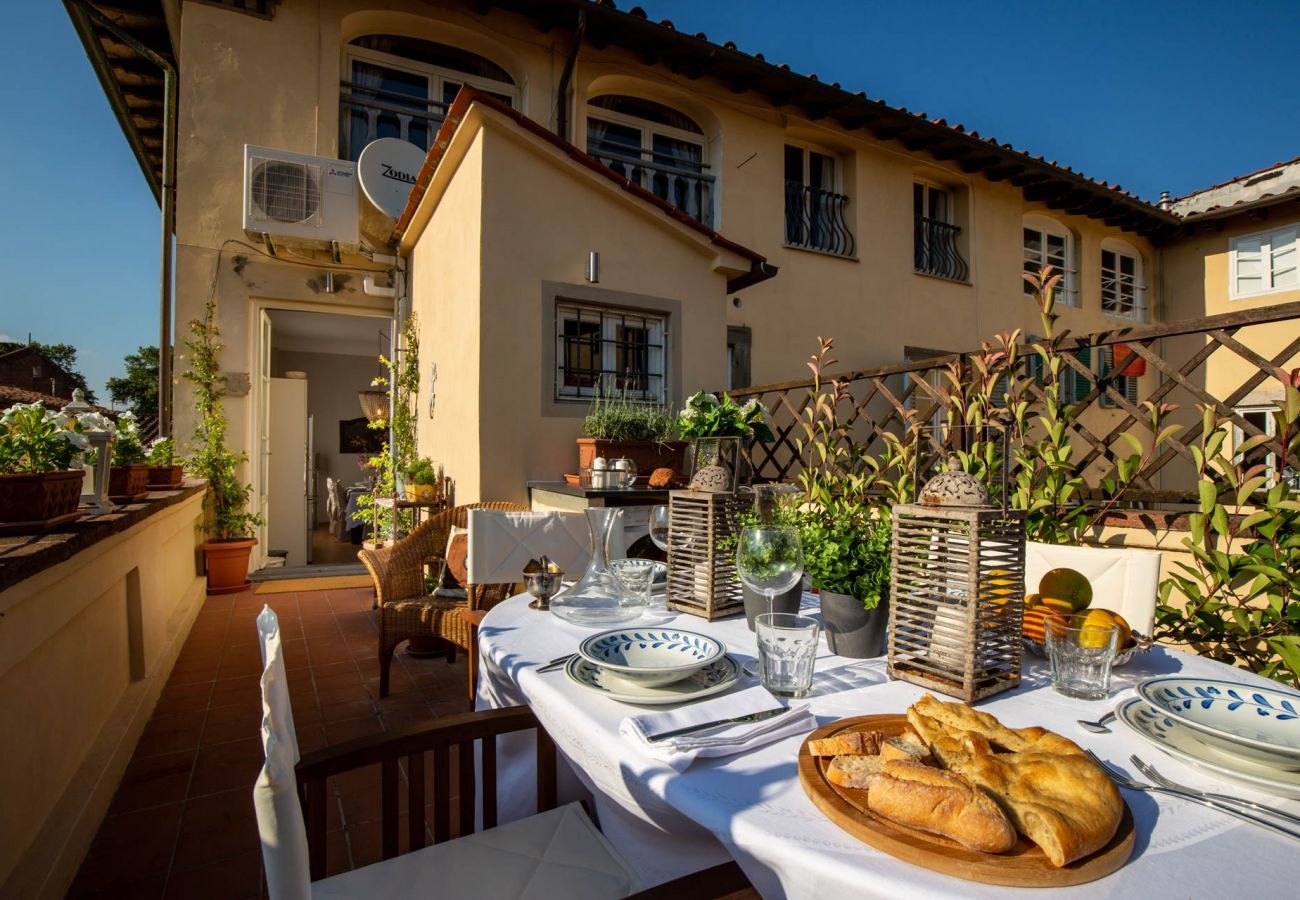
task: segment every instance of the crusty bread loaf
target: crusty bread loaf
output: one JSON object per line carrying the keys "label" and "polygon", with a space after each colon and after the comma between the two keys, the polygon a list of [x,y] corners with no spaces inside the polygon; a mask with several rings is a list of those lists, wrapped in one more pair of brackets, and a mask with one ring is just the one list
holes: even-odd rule
{"label": "crusty bread loaf", "polygon": [[892,760],[883,764],[882,771],[874,776],[868,796],[868,809],[894,822],[945,836],[971,849],[989,853],[1000,853],[1011,849],[1017,842],[1015,829],[1000,808],[969,781],[957,774],[941,770],[911,760]]}
{"label": "crusty bread loaf", "polygon": [[880,755],[883,761],[898,760],[909,760],[927,764],[933,764],[934,758],[930,751],[923,742],[902,737],[885,740],[881,746]]}
{"label": "crusty bread loaf", "polygon": [[1097,851],[1112,840],[1124,810],[1124,801],[1107,775],[1095,766],[1071,740],[1041,728],[1008,729],[992,716],[958,703],[944,703],[928,695],[907,711],[908,719],[944,769],[963,775],[997,802],[1019,831],[1037,844],[1052,863],[1060,867]]}
{"label": "crusty bread loaf", "polygon": [[1122,818],[1125,803],[1110,778],[1085,756],[1027,751],[1007,754],[974,754],[951,764],[951,770],[964,776],[995,799],[1011,818],[1017,829],[1037,844],[1054,865],[1062,866],[1100,850],[1112,839]]}
{"label": "crusty bread loaf", "polygon": [[845,732],[826,739],[808,741],[808,749],[810,754],[817,757],[847,755],[860,755],[873,756],[879,753],[883,735],[879,730],[869,732]]}
{"label": "crusty bread loaf", "polygon": [[842,787],[866,790],[870,789],[875,778],[881,771],[883,764],[880,756],[842,755],[833,758],[827,770],[826,777],[831,783]]}

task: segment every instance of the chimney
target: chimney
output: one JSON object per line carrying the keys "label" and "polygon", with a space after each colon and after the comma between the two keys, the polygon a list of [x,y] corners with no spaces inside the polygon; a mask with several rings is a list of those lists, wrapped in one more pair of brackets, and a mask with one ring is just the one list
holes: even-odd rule
{"label": "chimney", "polygon": [[1162,191],[1158,203],[1158,205],[1162,210],[1169,211],[1173,205],[1168,191]]}

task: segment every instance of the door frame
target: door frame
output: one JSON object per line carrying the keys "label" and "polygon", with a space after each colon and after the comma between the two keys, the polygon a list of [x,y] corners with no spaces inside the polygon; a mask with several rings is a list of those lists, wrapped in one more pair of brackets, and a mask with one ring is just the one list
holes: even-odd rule
{"label": "door frame", "polygon": [[[264,348],[269,368],[271,347],[262,345],[268,337],[273,345],[273,327],[263,336],[262,317],[276,310],[309,312],[327,315],[358,316],[389,320],[391,340],[394,317],[391,310],[347,304],[332,304],[325,308],[319,303],[267,298],[250,298],[247,331],[249,336],[248,359],[253,362],[245,422],[247,438],[245,443],[250,455],[248,469],[251,485],[250,508],[260,512],[267,503],[265,454],[269,446],[269,398],[259,385]],[[257,529],[258,540],[250,564],[254,572],[265,567],[268,553],[266,524]]]}

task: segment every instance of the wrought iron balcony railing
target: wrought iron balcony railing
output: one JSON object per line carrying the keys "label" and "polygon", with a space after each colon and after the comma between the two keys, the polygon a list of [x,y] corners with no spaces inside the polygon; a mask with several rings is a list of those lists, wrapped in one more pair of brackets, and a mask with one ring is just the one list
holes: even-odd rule
{"label": "wrought iron balcony railing", "polygon": [[664,156],[644,148],[639,152],[619,143],[589,141],[587,150],[597,161],[661,198],[703,224],[711,227],[715,177],[707,173],[707,166],[701,163],[668,162]]}
{"label": "wrought iron balcony railing", "polygon": [[797,181],[785,181],[785,244],[848,257],[855,255],[855,241],[848,224],[846,213],[849,197],[825,190],[814,188]]}
{"label": "wrought iron balcony railing", "polygon": [[427,150],[446,114],[448,104],[432,100],[423,100],[406,95],[363,86],[354,82],[344,81],[340,83],[340,125],[339,158],[355,161],[368,143],[380,137],[398,137]]}
{"label": "wrought iron balcony railing", "polygon": [[917,215],[915,219],[914,242],[914,267],[916,272],[964,282],[968,278],[969,268],[959,251],[956,240],[962,229],[949,223]]}

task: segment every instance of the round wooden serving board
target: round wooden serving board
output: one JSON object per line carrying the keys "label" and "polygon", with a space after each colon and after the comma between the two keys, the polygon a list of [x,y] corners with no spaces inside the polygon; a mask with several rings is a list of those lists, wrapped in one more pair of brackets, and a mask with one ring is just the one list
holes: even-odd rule
{"label": "round wooden serving board", "polygon": [[971,850],[947,838],[891,822],[867,809],[867,791],[839,787],[830,783],[824,775],[831,759],[814,757],[808,753],[807,741],[827,738],[844,731],[881,731],[888,737],[899,735],[908,723],[904,715],[876,715],[843,719],[825,726],[810,734],[800,749],[798,761],[800,780],[811,801],[836,824],[867,844],[904,861],[962,879],[993,884],[1026,887],[1059,887],[1092,882],[1121,868],[1129,859],[1134,847],[1135,823],[1127,804],[1116,834],[1107,846],[1092,855],[1060,868],[1053,866],[1038,847],[1022,835],[1014,848],[1003,854],[989,854]]}

